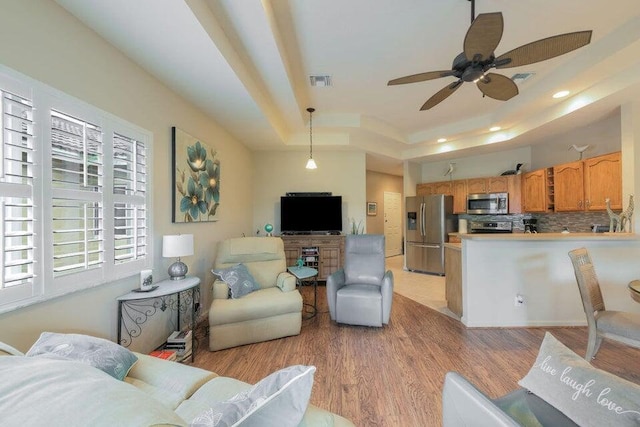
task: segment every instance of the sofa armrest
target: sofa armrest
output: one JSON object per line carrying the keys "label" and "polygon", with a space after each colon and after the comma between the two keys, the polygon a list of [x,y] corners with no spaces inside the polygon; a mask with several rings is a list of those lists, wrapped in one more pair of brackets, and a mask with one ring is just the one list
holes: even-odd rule
{"label": "sofa armrest", "polygon": [[229,299],[229,288],[227,284],[222,280],[216,279],[212,285],[212,299]]}
{"label": "sofa armrest", "polygon": [[336,320],[336,305],[337,291],[345,285],[346,278],[345,276],[344,269],[339,269],[327,277],[326,286],[327,297],[327,301],[329,308],[330,316],[332,320]]}
{"label": "sofa armrest", "polygon": [[18,356],[22,356],[25,354],[24,353],[9,345],[0,341],[0,356],[4,354]]}
{"label": "sofa armrest", "polygon": [[292,291],[296,289],[296,277],[291,274],[287,272],[281,272],[277,277],[276,286],[284,292],[288,292]]}
{"label": "sofa armrest", "polygon": [[494,402],[485,395],[458,373],[454,372],[446,373],[442,396],[442,413],[443,427],[518,427],[520,425],[494,404]]}
{"label": "sofa armrest", "polygon": [[387,270],[382,280],[381,289],[383,305],[382,308],[383,311],[382,316],[384,324],[388,324],[390,316],[391,309],[393,297],[394,281],[393,274],[391,270]]}

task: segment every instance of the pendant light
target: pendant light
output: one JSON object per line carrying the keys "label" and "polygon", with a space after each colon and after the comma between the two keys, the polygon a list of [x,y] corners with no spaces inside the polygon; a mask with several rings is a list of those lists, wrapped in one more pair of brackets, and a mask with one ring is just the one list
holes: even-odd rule
{"label": "pendant light", "polygon": [[315,110],[316,109],[310,107],[306,109],[309,113],[309,117],[310,139],[310,156],[308,160],[306,165],[306,169],[308,169],[312,170],[317,169],[317,166],[313,158],[312,153],[312,139],[313,135],[312,126],[312,114]]}

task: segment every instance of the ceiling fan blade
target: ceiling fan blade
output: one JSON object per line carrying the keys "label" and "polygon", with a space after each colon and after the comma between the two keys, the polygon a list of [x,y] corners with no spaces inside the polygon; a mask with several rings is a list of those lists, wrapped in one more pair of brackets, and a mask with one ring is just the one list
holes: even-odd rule
{"label": "ceiling fan blade", "polygon": [[500,56],[495,60],[496,68],[508,68],[520,66],[538,62],[562,55],[586,45],[590,43],[592,32],[593,31],[589,30],[558,35],[535,41],[514,49]]}
{"label": "ceiling fan blade", "polygon": [[487,73],[484,77],[477,81],[477,85],[480,90],[485,95],[495,99],[505,101],[510,99],[519,93],[517,86],[511,79],[502,75],[495,73]]}
{"label": "ceiling fan blade", "polygon": [[388,85],[395,85],[413,83],[425,81],[454,75],[455,71],[451,70],[445,70],[443,71],[434,71],[416,74],[403,77],[391,80],[388,83]]}
{"label": "ceiling fan blade", "polygon": [[501,12],[493,12],[495,13],[479,14],[472,23],[466,34],[464,41],[464,53],[468,60],[473,61],[477,61],[489,59],[494,52],[502,37],[503,29],[503,18]]}
{"label": "ceiling fan blade", "polygon": [[420,111],[428,110],[441,102],[456,91],[463,83],[462,79],[448,85],[439,91],[426,101],[420,109]]}

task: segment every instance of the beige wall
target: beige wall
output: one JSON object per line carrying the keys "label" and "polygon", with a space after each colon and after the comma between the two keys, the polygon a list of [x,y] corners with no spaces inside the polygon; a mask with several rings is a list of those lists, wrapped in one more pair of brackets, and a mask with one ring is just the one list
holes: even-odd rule
{"label": "beige wall", "polygon": [[253,235],[260,229],[260,235],[264,235],[264,223],[274,224],[274,234],[280,234],[280,197],[289,192],[329,192],[342,197],[343,209],[343,231],[346,232],[350,229],[349,220],[353,219],[364,224],[366,220],[366,197],[365,154],[345,151],[314,151],[314,158],[319,168],[312,171],[305,169],[308,156],[306,152],[254,151],[253,169],[254,203],[253,214],[254,220]]}
{"label": "beige wall", "polygon": [[[367,202],[376,202],[378,213],[376,216],[367,216],[366,225],[367,233],[372,234],[384,234],[384,192],[393,192],[401,194],[401,200],[404,201],[403,188],[403,177],[380,173],[379,172],[367,171],[366,176],[366,188]],[[404,213],[404,202],[401,203],[402,208],[401,212]]]}
{"label": "beige wall", "polygon": [[451,178],[443,174],[449,169],[449,163],[455,163],[454,167],[454,171],[451,177],[452,180],[478,177],[497,176],[506,171],[515,169],[517,163],[531,164],[531,151],[530,147],[524,147],[499,152],[468,157],[455,158],[450,160],[431,162],[422,164],[422,183],[444,181]]}
{"label": "beige wall", "polygon": [[531,166],[526,170],[534,170],[574,161],[579,159],[579,153],[572,149],[567,149],[573,144],[579,146],[590,145],[583,154],[583,158],[588,158],[621,150],[621,117],[619,108],[609,116],[601,120],[579,128],[557,135],[552,136],[532,146],[531,159]]}
{"label": "beige wall", "polygon": [[[195,237],[195,255],[184,259],[192,274],[199,276],[203,283],[203,307],[208,307],[210,273],[216,242],[227,237],[252,232],[252,157],[247,148],[237,142],[210,118],[141,69],[52,1],[4,0],[0,17],[0,39],[6,41],[0,45],[0,63],[146,129],[153,133],[153,254],[153,278],[162,279],[167,277],[166,269],[173,260],[161,259],[161,240],[163,234],[192,233]],[[43,330],[82,332],[116,340],[116,297],[137,286],[138,277],[127,279],[5,314],[0,315],[0,340],[25,350]],[[198,224],[171,224],[171,126],[176,126],[216,148],[220,157],[222,178],[220,221]]]}

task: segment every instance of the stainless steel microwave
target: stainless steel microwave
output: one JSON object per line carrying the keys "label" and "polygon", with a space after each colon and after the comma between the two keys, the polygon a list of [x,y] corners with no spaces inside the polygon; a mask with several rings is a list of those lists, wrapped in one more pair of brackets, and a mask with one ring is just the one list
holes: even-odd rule
{"label": "stainless steel microwave", "polygon": [[481,193],[479,194],[469,194],[467,197],[467,214],[508,214],[508,193]]}

